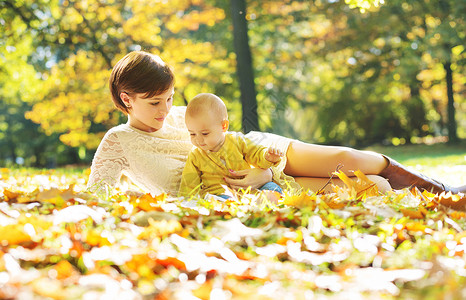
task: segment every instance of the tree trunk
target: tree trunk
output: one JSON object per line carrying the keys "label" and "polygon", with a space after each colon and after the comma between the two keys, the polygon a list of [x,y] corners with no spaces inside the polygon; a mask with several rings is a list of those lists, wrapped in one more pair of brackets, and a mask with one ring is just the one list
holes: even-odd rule
{"label": "tree trunk", "polygon": [[237,67],[237,74],[239,81],[241,95],[242,111],[242,123],[243,131],[246,133],[252,130],[259,130],[257,108],[256,92],[255,88],[252,61],[251,53],[249,45],[248,33],[246,17],[246,5],[245,0],[230,0],[233,25],[234,48],[236,53]]}
{"label": "tree trunk", "polygon": [[455,118],[455,111],[453,93],[453,82],[451,66],[451,62],[444,63],[444,68],[446,72],[447,95],[448,99],[447,109],[448,117],[448,123],[447,127],[448,129],[448,133],[449,143],[457,143],[458,141],[457,130],[457,126]]}

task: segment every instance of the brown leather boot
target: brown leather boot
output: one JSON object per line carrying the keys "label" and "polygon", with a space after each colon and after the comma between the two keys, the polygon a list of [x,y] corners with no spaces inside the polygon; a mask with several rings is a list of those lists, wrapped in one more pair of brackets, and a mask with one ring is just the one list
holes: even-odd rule
{"label": "brown leather boot", "polygon": [[396,161],[384,155],[383,156],[388,163],[387,167],[383,171],[378,174],[387,179],[392,187],[394,189],[398,189],[414,187],[414,186],[422,190],[426,190],[433,193],[440,193],[443,191],[447,192],[450,191],[455,194],[462,193],[466,193],[466,185],[458,188],[451,187],[433,179],[421,174],[407,169],[407,168]]}

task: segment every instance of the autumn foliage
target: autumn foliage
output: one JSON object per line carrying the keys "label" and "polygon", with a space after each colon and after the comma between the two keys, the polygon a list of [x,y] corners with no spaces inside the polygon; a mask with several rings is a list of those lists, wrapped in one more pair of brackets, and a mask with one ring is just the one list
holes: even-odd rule
{"label": "autumn foliage", "polygon": [[[244,111],[251,111],[251,119],[258,117],[260,130],[312,142],[364,146],[381,141],[399,144],[415,142],[427,136],[445,136],[448,131],[450,142],[466,136],[459,120],[464,119],[465,46],[464,1],[397,1],[361,0],[331,1],[283,1],[248,1],[244,12],[252,59],[256,95],[248,97],[255,108],[257,99],[257,117],[246,105]],[[57,0],[2,0],[0,8],[0,95],[0,163],[7,166],[21,156],[26,166],[45,167],[91,161],[93,153],[105,132],[110,128],[125,121],[125,117],[114,109],[107,86],[111,68],[127,53],[134,50],[145,50],[161,56],[175,71],[176,79],[174,105],[184,105],[199,92],[212,92],[221,96],[228,106],[232,130],[241,130],[243,113],[237,66],[239,54],[249,49],[235,50],[231,6],[232,1],[170,0],[85,1]]]}
{"label": "autumn foliage", "polygon": [[222,201],[212,198],[175,199],[169,195],[127,194],[117,189],[111,196],[101,197],[84,191],[86,174],[61,174],[57,171],[45,171],[28,174],[2,168],[0,182],[0,298],[57,299],[112,298],[121,299],[231,299],[275,299],[285,297],[304,299],[315,297],[326,299],[362,297],[390,299],[419,296],[427,293],[436,299],[460,297],[464,292],[465,274],[465,196],[446,193],[438,195],[407,189],[382,195],[362,173],[356,172],[357,178],[350,178],[340,172],[336,175],[345,182],[346,187],[333,187],[333,192],[322,194],[287,190],[285,194],[239,193],[234,200]]}

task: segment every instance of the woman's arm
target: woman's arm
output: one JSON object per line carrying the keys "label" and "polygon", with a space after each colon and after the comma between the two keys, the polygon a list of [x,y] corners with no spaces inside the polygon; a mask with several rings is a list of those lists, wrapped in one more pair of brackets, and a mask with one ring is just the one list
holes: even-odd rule
{"label": "woman's arm", "polygon": [[272,181],[272,177],[273,175],[271,170],[269,169],[253,168],[237,171],[230,171],[230,177],[224,179],[232,188],[237,189],[243,188],[244,190],[250,186],[254,189],[260,188],[262,186],[266,183]]}
{"label": "woman's arm", "polygon": [[93,192],[98,191],[103,191],[107,192],[108,188],[114,188],[120,178],[124,169],[128,167],[128,163],[124,155],[124,152],[117,138],[116,134],[108,133],[102,140],[93,158],[89,180],[87,186],[89,190]]}

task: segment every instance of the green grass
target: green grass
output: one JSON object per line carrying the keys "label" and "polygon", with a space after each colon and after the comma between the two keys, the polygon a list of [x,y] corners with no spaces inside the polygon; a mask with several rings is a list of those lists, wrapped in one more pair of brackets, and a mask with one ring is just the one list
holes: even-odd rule
{"label": "green grass", "polygon": [[464,141],[457,145],[451,145],[440,143],[429,145],[423,144],[396,146],[378,146],[370,147],[366,149],[387,155],[412,169],[451,185],[456,186],[466,184],[466,142]]}

